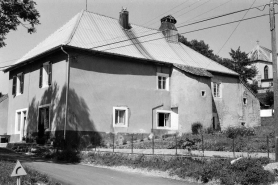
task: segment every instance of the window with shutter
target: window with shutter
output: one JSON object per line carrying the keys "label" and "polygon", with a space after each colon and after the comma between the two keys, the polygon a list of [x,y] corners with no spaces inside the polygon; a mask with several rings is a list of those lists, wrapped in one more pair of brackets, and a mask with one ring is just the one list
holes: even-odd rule
{"label": "window with shutter", "polygon": [[23,73],[19,76],[20,80],[20,93],[23,94],[24,86],[24,73]]}
{"label": "window with shutter", "polygon": [[15,76],[13,76],[13,84],[12,91],[12,95],[16,95],[16,87],[17,77]]}
{"label": "window with shutter", "polygon": [[42,77],[43,73],[43,66],[40,67],[40,71],[39,84],[40,89],[42,86],[42,82],[43,78],[42,80],[43,76]]}
{"label": "window with shutter", "polygon": [[51,85],[52,79],[52,64],[50,61],[48,69],[48,85]]}

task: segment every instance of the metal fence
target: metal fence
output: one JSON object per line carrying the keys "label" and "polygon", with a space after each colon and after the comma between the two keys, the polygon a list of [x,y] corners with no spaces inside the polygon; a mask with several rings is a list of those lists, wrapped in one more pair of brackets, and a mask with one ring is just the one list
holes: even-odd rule
{"label": "metal fence", "polygon": [[214,135],[209,134],[199,135],[184,135],[180,136],[176,135],[169,135],[165,137],[159,137],[154,135],[151,138],[139,139],[132,134],[124,141],[120,143],[118,142],[115,134],[111,134],[110,138],[110,142],[106,145],[95,145],[94,150],[98,151],[122,153],[138,153],[156,155],[167,155],[188,156],[211,157],[216,157],[235,158],[240,156],[259,157],[267,157],[273,160],[274,156],[273,154],[275,147],[275,142],[274,137],[267,136],[263,137],[257,137],[253,136],[232,138],[228,138],[223,135],[218,134]]}

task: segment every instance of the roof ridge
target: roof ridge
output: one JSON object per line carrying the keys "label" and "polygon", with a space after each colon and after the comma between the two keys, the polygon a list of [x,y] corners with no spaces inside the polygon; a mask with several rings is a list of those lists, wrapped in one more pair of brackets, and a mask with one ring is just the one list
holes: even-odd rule
{"label": "roof ridge", "polygon": [[75,25],[68,39],[65,44],[66,45],[68,45],[71,41],[76,31],[81,19],[83,15],[85,10],[83,10],[78,14],[80,14],[77,20],[76,21]]}
{"label": "roof ridge", "polygon": [[[113,19],[118,21],[118,19],[116,18],[105,15],[98,13],[86,10],[83,11],[86,12],[101,16]],[[133,25],[144,28],[153,30],[158,31],[160,30],[157,29],[148,27],[133,23],[129,23],[132,25]]]}

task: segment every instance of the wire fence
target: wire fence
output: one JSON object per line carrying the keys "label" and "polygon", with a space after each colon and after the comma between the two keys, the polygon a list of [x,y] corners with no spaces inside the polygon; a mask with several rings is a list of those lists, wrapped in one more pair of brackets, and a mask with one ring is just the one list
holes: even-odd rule
{"label": "wire fence", "polygon": [[273,154],[275,147],[275,141],[273,136],[258,137],[254,136],[240,137],[232,138],[228,138],[223,135],[213,135],[209,134],[199,135],[185,135],[179,136],[175,134],[169,135],[162,137],[154,135],[152,137],[142,138],[138,137],[138,134],[131,134],[123,139],[119,140],[118,136],[114,134],[110,134],[110,142],[105,145],[94,145],[94,150],[97,151],[119,153],[132,153],[152,155],[160,155],[183,156],[208,157],[234,158],[242,156],[257,157],[266,157],[273,160],[274,156]]}

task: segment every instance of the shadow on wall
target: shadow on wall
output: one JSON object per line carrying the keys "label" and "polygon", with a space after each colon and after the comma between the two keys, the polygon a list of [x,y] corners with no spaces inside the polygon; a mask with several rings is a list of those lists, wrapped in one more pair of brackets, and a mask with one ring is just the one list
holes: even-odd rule
{"label": "shadow on wall", "polygon": [[[74,90],[70,89],[68,97],[69,97],[68,112],[68,120],[66,124],[66,140],[64,140],[65,113],[66,107],[66,86],[63,86],[61,91],[56,83],[54,83],[44,92],[40,100],[37,100],[35,96],[29,105],[28,114],[28,125],[27,130],[28,136],[32,136],[37,140],[52,141],[53,139],[55,145],[59,147],[65,146],[66,145],[75,148],[82,148],[90,146],[99,145],[102,143],[102,137],[100,133],[96,132],[93,120],[90,119],[90,111],[86,103],[83,98],[79,97]],[[39,111],[45,106],[49,107],[50,121],[50,129],[48,129],[44,126],[46,128],[43,132],[44,135],[38,134],[39,129],[38,125],[42,123],[42,119],[39,116]],[[44,144],[43,142],[40,144]]]}

